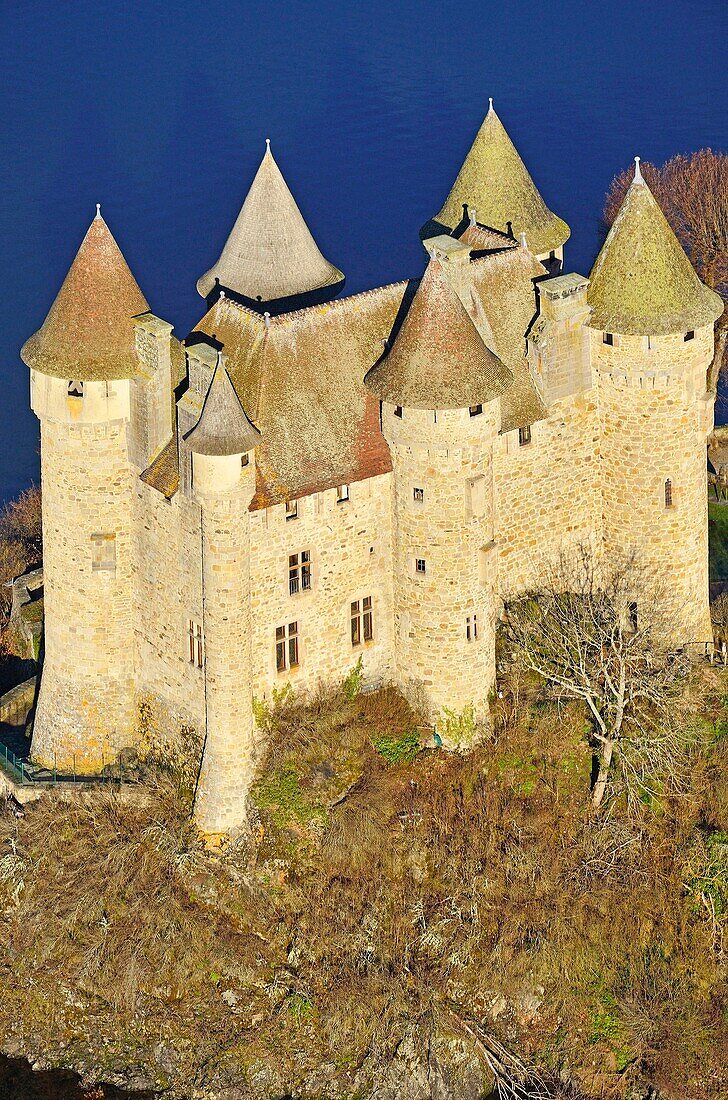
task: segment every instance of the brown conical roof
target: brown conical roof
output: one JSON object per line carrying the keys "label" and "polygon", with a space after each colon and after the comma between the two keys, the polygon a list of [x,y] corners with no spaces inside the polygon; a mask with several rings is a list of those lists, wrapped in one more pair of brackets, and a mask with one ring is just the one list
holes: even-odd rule
{"label": "brown conical roof", "polygon": [[221,456],[243,454],[257,446],[261,438],[260,432],[250,422],[237,395],[220,355],[198,421],[185,437],[193,452],[204,455]]}
{"label": "brown conical roof", "polygon": [[197,290],[204,298],[213,290],[216,278],[222,287],[253,301],[269,302],[295,295],[305,294],[341,282],[344,275],[323,257],[314,240],[271,152],[267,141],[267,148],[241,210],[218,260],[198,281]]}
{"label": "brown conical roof", "polygon": [[506,233],[510,221],[515,238],[526,232],[528,246],[534,254],[544,254],[562,245],[570,235],[569,226],[548,209],[494,109],[491,100],[489,110],[477,134],[445,203],[436,220],[454,229],[462,221],[464,205],[476,208],[479,223]]}
{"label": "brown conical roof", "polygon": [[433,259],[429,264],[392,346],[366,376],[364,384],[382,400],[406,407],[432,409],[456,409],[489,402],[504,393],[513,382],[513,375],[495,354],[486,347],[470,317],[449,282],[439,262]]}
{"label": "brown conical roof", "polygon": [[97,214],[90,226],[57,296],[42,326],[23,346],[20,356],[26,364],[46,375],[92,381],[120,379],[134,376],[139,368],[135,347],[133,318],[149,310],[149,306],[137,284],[115,240],[97,207]]}
{"label": "brown conical roof", "polygon": [[592,312],[589,324],[593,328],[629,335],[661,335],[688,331],[712,323],[724,312],[721,298],[701,282],[639,170],[637,157],[635,176],[592,270],[587,296]]}

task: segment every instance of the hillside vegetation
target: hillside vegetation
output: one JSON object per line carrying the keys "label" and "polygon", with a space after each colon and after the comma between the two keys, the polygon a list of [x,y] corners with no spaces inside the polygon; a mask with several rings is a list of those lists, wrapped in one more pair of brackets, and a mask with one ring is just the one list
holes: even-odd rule
{"label": "hillside vegetation", "polygon": [[505,1096],[728,1098],[728,1003],[725,962],[728,909],[728,677],[708,667],[696,672],[675,708],[692,744],[686,789],[627,808],[616,792],[599,813],[589,807],[590,752],[584,715],[575,703],[558,709],[534,685],[509,684],[495,705],[494,732],[467,756],[420,748],[415,715],[392,689],[360,695],[356,677],[310,701],[282,700],[274,710],[257,709],[271,742],[253,791],[254,819],[251,838],[219,856],[206,854],[189,819],[191,768],[170,771],[150,752],[144,765],[143,798],[128,802],[107,791],[93,791],[75,803],[43,799],[18,816],[8,804],[0,817],[1,1029],[6,1049],[121,1083],[163,1090],[167,1097],[368,1097],[441,1097],[474,1098],[489,1093],[497,1074]]}

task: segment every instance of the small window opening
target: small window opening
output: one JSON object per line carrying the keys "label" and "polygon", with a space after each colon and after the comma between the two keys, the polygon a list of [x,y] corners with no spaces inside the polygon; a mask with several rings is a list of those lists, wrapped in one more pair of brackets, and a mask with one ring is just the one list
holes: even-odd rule
{"label": "small window opening", "polygon": [[426,563],[425,559],[419,558],[415,558],[415,569],[418,574],[426,574]]}
{"label": "small window opening", "polygon": [[532,440],[531,427],[532,426],[529,425],[519,428],[519,446],[525,446],[531,443]]}
{"label": "small window opening", "polygon": [[351,641],[354,648],[364,642],[370,642],[373,638],[373,624],[372,597],[365,597],[360,601],[352,601],[351,606]]}
{"label": "small window opening", "polygon": [[403,418],[403,411],[402,406],[397,405],[394,409],[394,415],[399,418]]}
{"label": "small window opening", "polygon": [[67,391],[68,397],[83,398],[84,394],[84,385],[83,381],[72,380],[68,382]]}
{"label": "small window opening", "polygon": [[203,633],[201,624],[192,619],[188,619],[188,658],[189,662],[198,668],[202,668],[204,661],[204,648]]}
{"label": "small window opening", "polygon": [[695,335],[695,330],[690,330],[685,333],[683,338],[685,343],[694,339]]}
{"label": "small window opening", "polygon": [[298,622],[293,622],[276,628],[276,666],[279,673],[297,667],[299,663],[298,632]]}
{"label": "small window opening", "polygon": [[304,551],[299,554],[293,554],[289,555],[289,594],[294,595],[302,591],[311,590],[311,570],[310,551]]}
{"label": "small window opening", "polygon": [[424,503],[424,488],[414,487],[413,490],[413,496],[414,502],[419,503]]}
{"label": "small window opening", "polygon": [[481,414],[482,414],[483,408],[482,404],[477,404],[469,407],[469,414],[472,418]]}
{"label": "small window opening", "polygon": [[608,332],[603,332],[603,343],[609,346],[613,346],[614,342],[613,334]]}
{"label": "small window opening", "polygon": [[671,479],[665,479],[664,488],[664,495],[665,507],[673,507],[673,488]]}
{"label": "small window opening", "polygon": [[337,503],[347,502],[350,498],[349,484],[345,484],[338,486],[337,491]]}
{"label": "small window opening", "polygon": [[241,455],[241,467],[246,467],[249,463],[249,454],[246,453]]}
{"label": "small window opening", "polygon": [[92,551],[92,571],[105,571],[116,572],[116,536],[112,533],[100,533],[91,535]]}
{"label": "small window opening", "polygon": [[298,517],[298,501],[287,501],[285,505],[285,517],[287,521]]}
{"label": "small window opening", "polygon": [[468,642],[477,640],[477,616],[475,613],[466,617],[466,638]]}

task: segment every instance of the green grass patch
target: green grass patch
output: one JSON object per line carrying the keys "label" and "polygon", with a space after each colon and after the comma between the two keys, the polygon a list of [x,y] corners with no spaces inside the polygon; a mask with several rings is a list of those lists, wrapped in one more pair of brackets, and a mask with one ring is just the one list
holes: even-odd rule
{"label": "green grass patch", "polygon": [[393,765],[412,762],[421,749],[418,731],[414,729],[404,733],[401,737],[396,737],[385,735],[373,740],[372,744],[375,749],[388,763]]}
{"label": "green grass patch", "polygon": [[728,579],[728,505],[721,505],[709,501],[708,508],[709,543],[709,573],[711,582]]}

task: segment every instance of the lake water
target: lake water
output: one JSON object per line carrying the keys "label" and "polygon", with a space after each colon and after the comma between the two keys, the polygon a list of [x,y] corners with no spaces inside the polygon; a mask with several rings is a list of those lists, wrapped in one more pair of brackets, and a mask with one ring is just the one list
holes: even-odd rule
{"label": "lake water", "polygon": [[270,135],[273,150],[325,255],[347,273],[346,294],[418,273],[424,264],[417,229],[441,206],[491,97],[550,207],[572,225],[566,266],[587,275],[599,244],[602,198],[614,174],[639,155],[660,162],[673,153],[728,145],[724,50],[728,29],[726,0],[549,0],[481,0],[476,4],[414,0],[221,2],[182,0],[156,2],[2,0],[1,73],[0,268],[4,273],[2,370],[5,422],[0,438],[0,500],[38,478],[37,425],[28,407],[28,372],[17,357],[22,341],[40,325],[99,202],[152,308],[184,335],[203,312],[194,284],[219,253]]}

